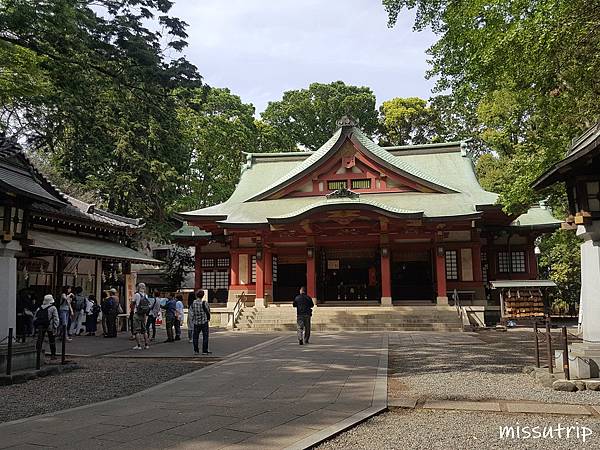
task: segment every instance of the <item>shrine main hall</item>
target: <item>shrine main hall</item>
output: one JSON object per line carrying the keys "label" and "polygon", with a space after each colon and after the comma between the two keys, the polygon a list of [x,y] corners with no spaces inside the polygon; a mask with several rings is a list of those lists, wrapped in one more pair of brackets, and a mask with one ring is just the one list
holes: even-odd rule
{"label": "shrine main hall", "polygon": [[187,223],[173,235],[181,244],[196,246],[195,287],[208,290],[211,302],[232,304],[242,293],[254,299],[256,307],[292,301],[300,286],[306,286],[309,295],[323,305],[396,305],[420,303],[446,304],[456,292],[462,300],[481,305],[487,304],[487,282],[494,280],[530,280],[538,278],[535,250],[535,237],[559,228],[559,223],[544,206],[535,206],[519,217],[507,215],[497,203],[498,195],[484,190],[478,182],[466,143],[456,142],[390,147],[381,147],[366,136],[349,117],[338,121],[339,128],[318,150],[282,153],[246,153],[239,183],[229,200],[217,205],[177,215]]}

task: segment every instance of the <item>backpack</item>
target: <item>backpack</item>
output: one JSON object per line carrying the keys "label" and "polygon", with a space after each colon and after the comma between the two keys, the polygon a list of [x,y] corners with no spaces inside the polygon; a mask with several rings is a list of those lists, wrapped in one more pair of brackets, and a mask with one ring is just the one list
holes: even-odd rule
{"label": "backpack", "polygon": [[95,303],[92,307],[92,314],[94,315],[98,315],[101,310],[100,306],[96,304]]}
{"label": "backpack", "polygon": [[202,307],[207,317],[207,320],[210,322],[211,317],[210,312],[206,306],[205,302],[202,302]]}
{"label": "backpack", "polygon": [[82,296],[78,295],[79,296],[76,296],[74,308],[76,312],[77,311],[85,310],[86,302],[86,300],[84,296]]}
{"label": "backpack", "polygon": [[135,312],[141,315],[147,315],[150,311],[150,303],[147,296],[142,294],[140,294],[140,299]]}
{"label": "backpack", "polygon": [[40,307],[36,312],[34,317],[33,324],[35,328],[48,328],[50,325],[49,312],[49,308],[42,308]]}

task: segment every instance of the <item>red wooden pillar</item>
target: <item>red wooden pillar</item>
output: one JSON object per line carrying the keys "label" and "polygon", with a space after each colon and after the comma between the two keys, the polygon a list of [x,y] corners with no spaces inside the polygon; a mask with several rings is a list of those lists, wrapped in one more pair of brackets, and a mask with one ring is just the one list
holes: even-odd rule
{"label": "red wooden pillar", "polygon": [[230,254],[231,265],[230,266],[230,285],[235,286],[239,286],[239,253],[236,251],[231,251]]}
{"label": "red wooden pillar", "polygon": [[381,257],[380,261],[381,267],[381,306],[392,306],[391,276],[391,270],[389,248],[381,248]]}
{"label": "red wooden pillar", "polygon": [[437,290],[437,304],[448,304],[447,289],[446,277],[445,256],[443,247],[438,247],[435,252],[436,268]]}
{"label": "red wooden pillar", "polygon": [[195,278],[194,285],[196,291],[202,288],[202,273],[201,260],[202,258],[200,245],[195,245]]}
{"label": "red wooden pillar", "polygon": [[535,252],[535,241],[529,239],[528,244],[528,252],[527,250],[529,263],[528,265],[529,279],[538,279],[538,265],[537,258]]}
{"label": "red wooden pillar", "polygon": [[256,263],[256,288],[255,307],[265,307],[265,257],[264,252],[261,249],[260,252],[263,252],[261,256],[257,254]]}
{"label": "red wooden pillar", "polygon": [[306,269],[307,277],[307,285],[306,283],[307,294],[314,299],[316,298],[316,268],[315,253],[315,249],[311,247],[307,251],[307,271]]}

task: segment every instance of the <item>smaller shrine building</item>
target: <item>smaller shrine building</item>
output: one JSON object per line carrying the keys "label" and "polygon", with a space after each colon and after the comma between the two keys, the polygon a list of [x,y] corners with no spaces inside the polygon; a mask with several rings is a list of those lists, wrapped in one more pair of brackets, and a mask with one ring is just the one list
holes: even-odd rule
{"label": "smaller shrine building", "polygon": [[316,151],[281,153],[247,153],[240,180],[234,193],[222,204],[178,214],[187,224],[172,235],[177,241],[196,247],[196,287],[209,290],[211,302],[232,304],[242,293],[254,297],[256,306],[292,301],[299,287],[304,285],[319,305],[361,305],[444,304],[456,292],[464,302],[483,305],[488,301],[487,281],[499,279],[529,280],[537,278],[537,263],[534,251],[536,237],[559,227],[561,223],[543,206],[535,207],[519,217],[507,215],[497,203],[498,195],[484,190],[479,184],[465,142],[454,142],[395,147],[381,147],[368,138],[349,117],[338,121],[339,129]]}

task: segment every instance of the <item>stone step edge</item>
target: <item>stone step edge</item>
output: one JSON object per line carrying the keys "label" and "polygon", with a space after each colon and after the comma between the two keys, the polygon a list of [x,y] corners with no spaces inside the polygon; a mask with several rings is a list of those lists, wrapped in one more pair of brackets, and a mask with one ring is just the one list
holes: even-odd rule
{"label": "stone step edge", "polygon": [[489,400],[482,401],[472,400],[419,400],[412,398],[388,398],[388,409],[416,409],[439,410],[457,410],[502,413],[521,413],[541,415],[545,414],[558,415],[589,416],[600,416],[600,407],[596,407],[591,405],[556,403],[548,403],[529,401]]}

